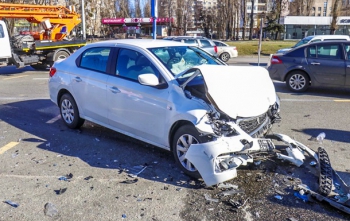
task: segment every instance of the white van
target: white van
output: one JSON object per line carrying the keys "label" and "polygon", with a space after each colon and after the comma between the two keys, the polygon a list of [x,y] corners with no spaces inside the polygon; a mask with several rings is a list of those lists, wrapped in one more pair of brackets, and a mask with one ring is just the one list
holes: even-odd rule
{"label": "white van", "polygon": [[314,36],[308,36],[304,38],[298,42],[293,46],[290,48],[279,49],[277,52],[277,54],[284,54],[290,50],[294,48],[298,47],[305,44],[309,44],[314,42],[332,40],[345,40],[350,41],[350,37],[347,35],[316,35]]}

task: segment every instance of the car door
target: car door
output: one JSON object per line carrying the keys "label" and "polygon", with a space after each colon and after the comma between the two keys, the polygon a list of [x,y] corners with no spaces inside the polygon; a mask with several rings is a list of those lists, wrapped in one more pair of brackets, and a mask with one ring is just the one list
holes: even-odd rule
{"label": "car door", "polygon": [[168,100],[169,92],[169,88],[159,88],[142,85],[138,82],[138,75],[142,74],[151,73],[157,75],[162,82],[165,82],[159,72],[151,62],[148,57],[141,53],[133,50],[121,48],[118,54],[115,75],[109,77],[107,85],[107,102],[109,106],[108,116],[110,124],[114,129],[145,141],[166,145],[164,141],[167,136],[166,124],[168,117],[168,113],[171,109]]}
{"label": "car door", "polygon": [[328,43],[326,44],[323,43],[319,44],[310,45],[307,50],[308,57],[307,58],[308,63],[307,68],[311,76],[312,81],[315,80],[313,84],[318,85],[316,84],[335,85],[345,85],[345,81],[346,77],[345,72],[345,62],[343,54],[342,47],[341,43]]}
{"label": "car door", "polygon": [[106,85],[108,77],[107,70],[109,56],[112,48],[106,47],[93,47],[95,48],[90,48],[83,52],[80,58],[79,64],[72,78],[72,86],[74,93],[73,95],[76,100],[86,119],[103,125],[108,123],[107,113],[106,94]]}
{"label": "car door", "polygon": [[346,58],[346,85],[350,86],[350,42],[346,42],[345,44],[344,42],[344,46]]}
{"label": "car door", "polygon": [[12,56],[8,32],[7,33],[6,27],[4,22],[0,22],[0,43],[1,47],[0,54],[0,58],[10,58]]}

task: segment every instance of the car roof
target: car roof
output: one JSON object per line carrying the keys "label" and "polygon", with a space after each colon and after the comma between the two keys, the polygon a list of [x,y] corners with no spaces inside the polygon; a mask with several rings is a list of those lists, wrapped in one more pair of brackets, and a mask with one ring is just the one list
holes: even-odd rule
{"label": "car roof", "polygon": [[344,39],[341,39],[337,40],[331,40],[323,41],[313,42],[307,45],[301,45],[304,46],[308,46],[318,44],[322,44],[337,43],[348,42],[348,40]]}
{"label": "car roof", "polygon": [[188,46],[188,44],[180,42],[174,41],[165,40],[151,39],[118,39],[116,40],[110,40],[97,42],[89,44],[87,45],[96,46],[96,45],[103,46],[115,46],[119,44],[135,46],[142,48],[153,48],[158,47],[177,46]]}
{"label": "car roof", "polygon": [[341,39],[345,38],[350,39],[350,37],[347,35],[317,35],[313,36],[308,36],[303,39],[311,39],[309,40],[316,38],[330,38],[335,39],[339,38]]}

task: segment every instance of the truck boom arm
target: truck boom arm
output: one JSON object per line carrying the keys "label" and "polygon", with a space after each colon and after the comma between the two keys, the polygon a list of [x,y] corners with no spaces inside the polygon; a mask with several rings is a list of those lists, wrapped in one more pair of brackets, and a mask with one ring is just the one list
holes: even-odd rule
{"label": "truck boom arm", "polygon": [[5,18],[9,18],[26,19],[28,22],[37,24],[44,23],[44,27],[46,26],[45,32],[40,33],[33,35],[36,40],[52,40],[54,41],[61,40],[77,25],[81,22],[80,15],[74,11],[72,11],[62,6],[33,5],[25,4],[20,4],[0,3],[0,19]]}

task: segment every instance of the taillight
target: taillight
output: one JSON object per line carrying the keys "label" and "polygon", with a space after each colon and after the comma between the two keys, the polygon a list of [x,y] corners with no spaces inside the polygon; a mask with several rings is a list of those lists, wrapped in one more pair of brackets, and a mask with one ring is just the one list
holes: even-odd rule
{"label": "taillight", "polygon": [[237,50],[236,47],[233,47],[233,50]]}
{"label": "taillight", "polygon": [[282,64],[283,63],[282,60],[278,57],[280,56],[273,55],[271,58],[271,64]]}
{"label": "taillight", "polygon": [[51,67],[49,72],[49,76],[52,77],[53,77],[56,72],[56,68],[55,67]]}
{"label": "taillight", "polygon": [[214,46],[214,50],[216,54],[218,52],[217,47],[218,46]]}

